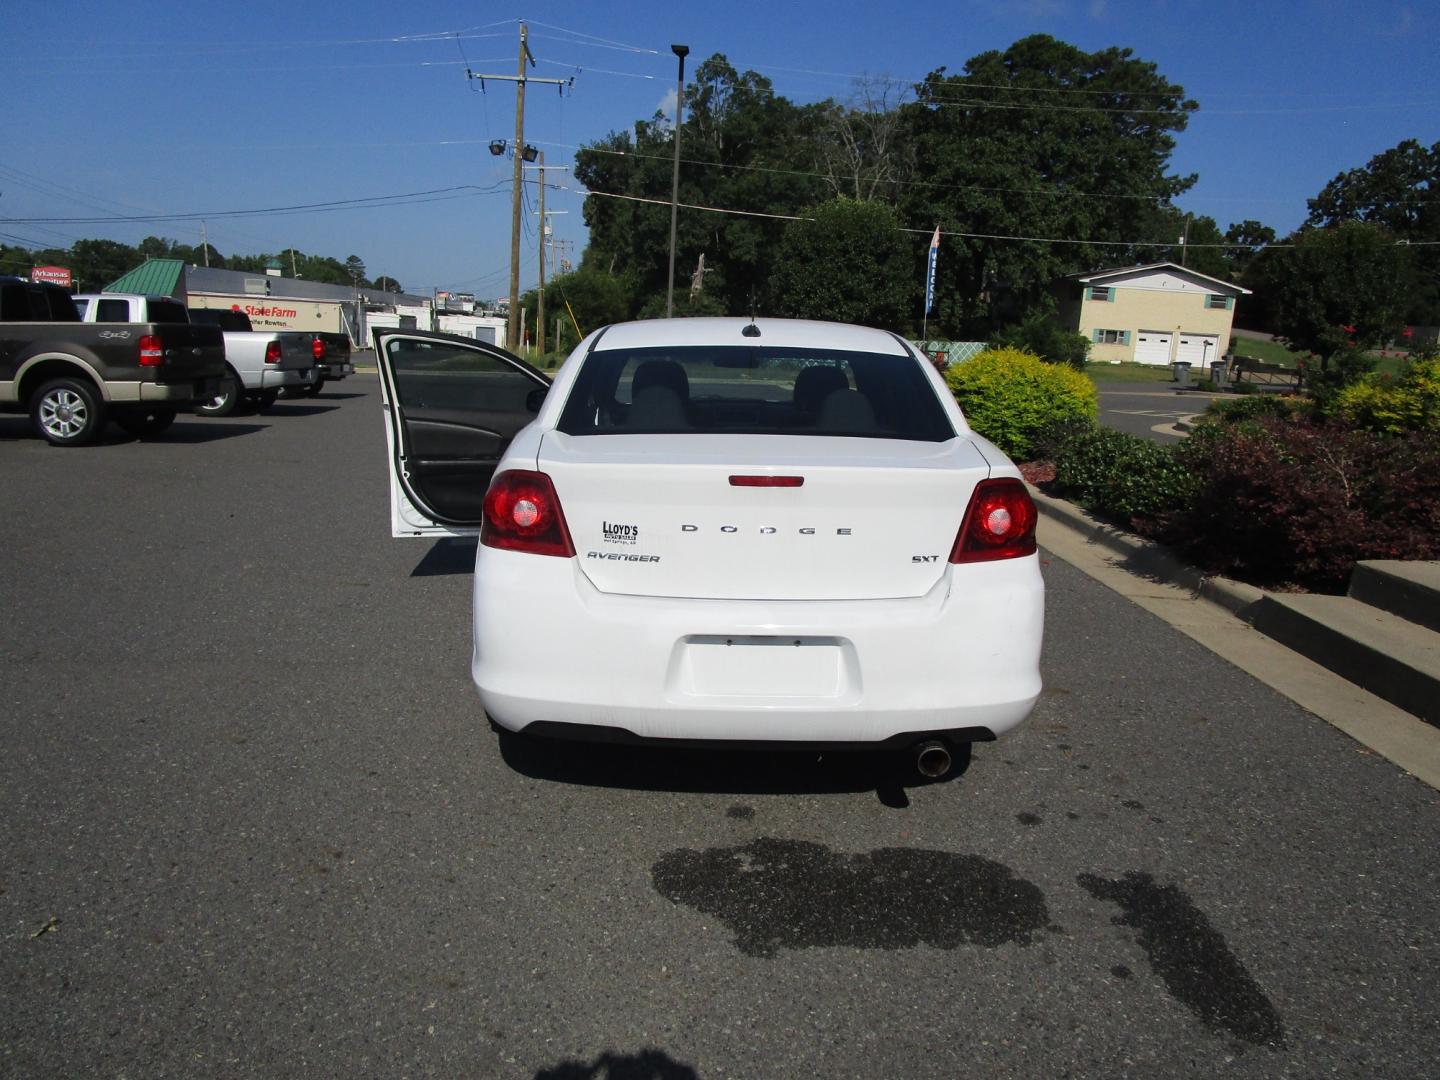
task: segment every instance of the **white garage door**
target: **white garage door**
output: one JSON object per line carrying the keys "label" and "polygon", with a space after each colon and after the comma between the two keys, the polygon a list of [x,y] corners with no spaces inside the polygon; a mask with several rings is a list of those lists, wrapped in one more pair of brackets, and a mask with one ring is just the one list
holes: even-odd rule
{"label": "white garage door", "polygon": [[1169,365],[1173,335],[1168,332],[1163,333],[1159,332],[1141,330],[1135,333],[1135,359],[1137,363],[1164,365]]}
{"label": "white garage door", "polygon": [[1181,333],[1176,359],[1180,361],[1189,361],[1197,370],[1203,365],[1207,366],[1213,361],[1219,358],[1218,336]]}

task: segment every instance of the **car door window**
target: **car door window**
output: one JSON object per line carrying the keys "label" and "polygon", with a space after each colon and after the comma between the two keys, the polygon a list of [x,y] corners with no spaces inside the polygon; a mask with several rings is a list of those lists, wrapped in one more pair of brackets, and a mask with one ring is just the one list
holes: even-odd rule
{"label": "car door window", "polygon": [[478,524],[488,483],[515,434],[534,419],[534,394],[549,385],[545,378],[518,358],[491,347],[434,334],[400,330],[379,332],[383,375],[389,385],[393,408],[390,419],[396,436],[398,479],[413,504],[433,520],[450,524]]}
{"label": "car door window", "polygon": [[397,395],[402,406],[408,408],[478,409],[484,412],[524,412],[527,395],[536,388],[535,380],[502,359],[462,345],[402,338],[389,342],[389,356]]}

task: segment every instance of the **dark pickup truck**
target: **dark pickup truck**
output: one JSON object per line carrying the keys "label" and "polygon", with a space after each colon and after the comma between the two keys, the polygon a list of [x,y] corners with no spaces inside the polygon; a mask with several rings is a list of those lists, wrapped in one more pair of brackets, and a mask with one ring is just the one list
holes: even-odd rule
{"label": "dark pickup truck", "polygon": [[136,436],[155,434],[171,425],[179,406],[214,398],[226,369],[222,331],[184,322],[82,323],[69,293],[61,287],[0,276],[0,411],[28,412],[38,433],[54,445],[77,446],[95,440],[109,418]]}

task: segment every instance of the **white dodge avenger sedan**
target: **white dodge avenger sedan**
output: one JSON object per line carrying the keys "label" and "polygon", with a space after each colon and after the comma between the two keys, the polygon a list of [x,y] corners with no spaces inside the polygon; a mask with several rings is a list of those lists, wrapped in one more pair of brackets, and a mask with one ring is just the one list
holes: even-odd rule
{"label": "white dodge avenger sedan", "polygon": [[955,744],[996,738],[1025,720],[1040,693],[1043,587],[1035,545],[1035,507],[1013,463],[972,429],[931,364],[895,334],[847,325],[768,319],[682,319],[616,324],[587,336],[551,382],[502,348],[453,336],[400,329],[375,331],[389,439],[394,536],[479,536],[474,585],[472,676],[487,715],[508,731],[670,744],[719,740],[772,747],[856,746],[913,748],[922,773],[943,775]]}

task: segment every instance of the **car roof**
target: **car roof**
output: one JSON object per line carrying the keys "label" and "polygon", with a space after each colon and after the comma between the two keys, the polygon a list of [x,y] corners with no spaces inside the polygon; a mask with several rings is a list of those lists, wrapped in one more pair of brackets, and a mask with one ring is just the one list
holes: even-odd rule
{"label": "car roof", "polygon": [[[674,346],[703,346],[726,345],[761,347],[816,348],[899,355],[909,355],[900,340],[890,332],[856,325],[819,321],[762,318],[754,320],[739,318],[680,318],[637,321],[613,325],[604,332],[594,347],[598,351]],[[753,324],[760,334],[748,336],[742,332]]]}

